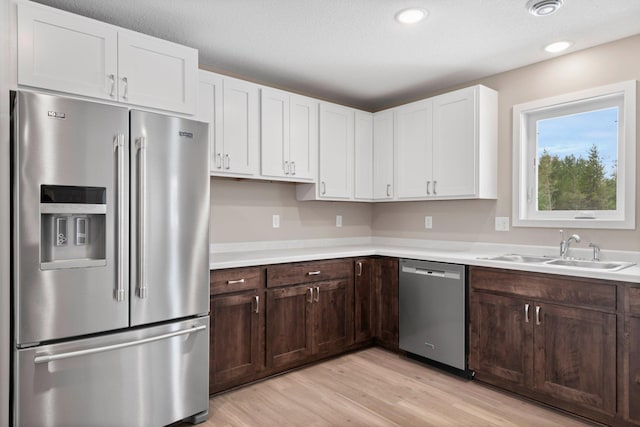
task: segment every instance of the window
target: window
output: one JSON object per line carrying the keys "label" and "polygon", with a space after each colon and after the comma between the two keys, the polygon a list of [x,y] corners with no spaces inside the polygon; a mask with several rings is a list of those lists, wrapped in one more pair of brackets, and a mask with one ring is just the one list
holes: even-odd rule
{"label": "window", "polygon": [[635,229],[635,155],[636,81],[630,81],[513,106],[514,147],[513,168],[513,226]]}

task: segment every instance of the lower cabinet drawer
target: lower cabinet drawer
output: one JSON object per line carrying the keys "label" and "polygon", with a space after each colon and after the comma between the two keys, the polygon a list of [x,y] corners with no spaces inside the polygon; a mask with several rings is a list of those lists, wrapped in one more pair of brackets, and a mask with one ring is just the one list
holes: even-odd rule
{"label": "lower cabinet drawer", "polygon": [[251,268],[239,268],[220,270],[214,270],[210,272],[210,294],[214,295],[262,288],[264,283],[264,268],[260,267],[253,267]]}
{"label": "lower cabinet drawer", "polygon": [[328,260],[330,261],[306,262],[300,263],[275,265],[267,267],[267,287],[273,287],[293,285],[311,282],[323,281],[335,279],[345,278],[353,276],[353,263],[348,260]]}

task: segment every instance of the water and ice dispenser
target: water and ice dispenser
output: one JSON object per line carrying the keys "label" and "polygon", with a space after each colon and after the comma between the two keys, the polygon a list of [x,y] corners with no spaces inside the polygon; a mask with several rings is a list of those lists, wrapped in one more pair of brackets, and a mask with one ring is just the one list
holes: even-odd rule
{"label": "water and ice dispenser", "polygon": [[106,187],[90,187],[42,185],[40,193],[41,234],[40,245],[41,249],[40,266],[42,270],[103,266],[106,265]]}

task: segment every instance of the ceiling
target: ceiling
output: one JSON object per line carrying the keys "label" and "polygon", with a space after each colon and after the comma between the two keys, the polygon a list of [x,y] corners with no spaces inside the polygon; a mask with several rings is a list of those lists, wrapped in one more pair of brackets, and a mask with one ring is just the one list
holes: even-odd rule
{"label": "ceiling", "polygon": [[[161,38],[197,48],[201,67],[222,73],[372,111],[399,104],[462,83],[551,58],[542,48],[552,41],[569,40],[574,43],[567,53],[640,33],[640,0],[564,0],[564,5],[555,15],[536,18],[528,13],[525,0],[104,0],[35,0],[41,3]],[[427,19],[412,26],[401,25],[394,20],[394,14],[411,5],[429,10]]]}

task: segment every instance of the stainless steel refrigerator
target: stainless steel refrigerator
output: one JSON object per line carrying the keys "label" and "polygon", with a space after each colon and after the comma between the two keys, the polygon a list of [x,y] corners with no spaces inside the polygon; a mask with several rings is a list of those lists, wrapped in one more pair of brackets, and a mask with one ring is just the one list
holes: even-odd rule
{"label": "stainless steel refrigerator", "polygon": [[208,251],[209,195],[207,124],[179,118],[36,93],[15,92],[12,98],[12,306],[13,320],[12,423],[17,426],[160,426],[184,419],[196,423],[206,419],[208,407],[209,283]]}

